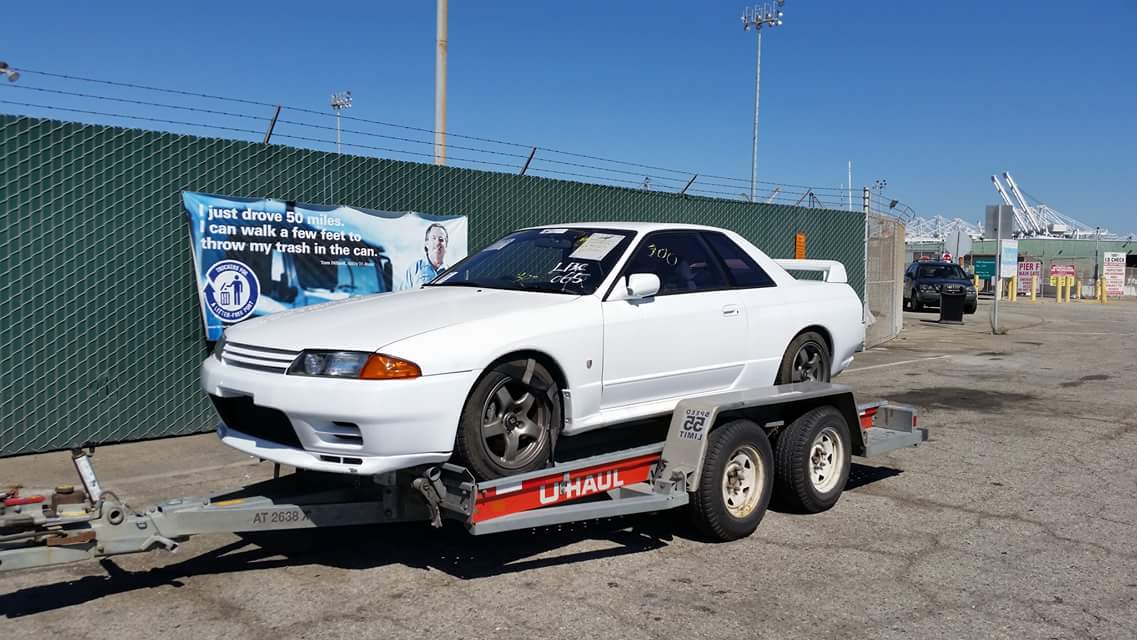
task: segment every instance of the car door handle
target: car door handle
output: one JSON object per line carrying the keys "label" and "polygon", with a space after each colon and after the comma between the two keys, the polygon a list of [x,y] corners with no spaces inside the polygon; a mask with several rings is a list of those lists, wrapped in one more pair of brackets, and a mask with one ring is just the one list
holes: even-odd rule
{"label": "car door handle", "polygon": [[722,307],[722,315],[727,317],[740,315],[741,312],[739,307],[736,305],[726,305]]}

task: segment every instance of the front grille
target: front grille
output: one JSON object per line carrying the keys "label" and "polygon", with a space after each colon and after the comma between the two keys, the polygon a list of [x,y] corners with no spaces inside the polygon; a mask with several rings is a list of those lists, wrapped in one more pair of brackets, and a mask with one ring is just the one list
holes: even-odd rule
{"label": "front grille", "polygon": [[238,367],[274,373],[285,373],[291,364],[301,352],[297,351],[263,347],[231,342],[226,342],[223,347],[222,360],[225,364]]}
{"label": "front grille", "polygon": [[253,398],[248,396],[224,397],[209,395],[222,421],[227,427],[256,438],[295,448],[302,448],[300,441],[287,416],[281,411],[253,404]]}

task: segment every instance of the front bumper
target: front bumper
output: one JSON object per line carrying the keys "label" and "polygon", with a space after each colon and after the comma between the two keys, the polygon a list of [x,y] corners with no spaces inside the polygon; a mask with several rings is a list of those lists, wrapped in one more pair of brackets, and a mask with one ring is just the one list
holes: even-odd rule
{"label": "front bumper", "polygon": [[[940,292],[933,290],[928,290],[924,291],[916,291],[916,299],[923,305],[928,306],[938,307],[940,303]],[[973,291],[968,291],[966,295],[965,305],[969,307],[977,305],[977,294]]]}
{"label": "front bumper", "polygon": [[[271,461],[312,470],[371,475],[419,465],[444,462],[450,457],[464,401],[479,372],[471,371],[427,376],[410,380],[350,380],[314,378],[256,371],[224,364],[210,356],[201,366],[201,385],[208,394],[220,398],[249,397],[254,406],[279,411],[288,419],[265,429],[263,424],[249,424],[243,432],[240,425],[220,423],[218,433],[224,443],[246,453]],[[286,429],[291,426],[297,438],[274,437],[271,429]],[[299,447],[283,443],[299,440]]]}

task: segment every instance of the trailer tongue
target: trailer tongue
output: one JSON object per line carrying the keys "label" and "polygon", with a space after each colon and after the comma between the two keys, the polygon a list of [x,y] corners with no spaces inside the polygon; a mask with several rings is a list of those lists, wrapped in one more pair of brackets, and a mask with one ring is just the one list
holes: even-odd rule
{"label": "trailer tongue", "polygon": [[[547,469],[479,483],[465,468],[450,464],[367,477],[299,472],[209,497],[176,497],[137,510],[100,486],[87,451],[71,452],[82,486],[35,490],[13,487],[0,493],[0,571],[37,567],[129,553],[175,549],[192,535],[419,521],[441,526],[444,519],[459,521],[474,535],[669,509],[690,504],[695,523],[712,538],[731,539],[749,535],[760,522],[776,484],[780,499],[803,511],[818,511],[833,506],[844,487],[850,455],[872,456],[927,441],[927,430],[917,427],[915,409],[883,402],[856,406],[850,388],[821,382],[734,391],[680,401],[673,413],[666,441],[553,465]],[[788,460],[775,470],[775,460]]]}

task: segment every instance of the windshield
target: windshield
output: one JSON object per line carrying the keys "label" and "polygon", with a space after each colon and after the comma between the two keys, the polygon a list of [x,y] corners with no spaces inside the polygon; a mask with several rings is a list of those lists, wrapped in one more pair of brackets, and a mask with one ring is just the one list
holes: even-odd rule
{"label": "windshield", "polygon": [[951,279],[966,280],[969,278],[958,265],[923,265],[919,267],[919,279]]}
{"label": "windshield", "polygon": [[433,280],[428,286],[471,286],[500,289],[527,290],[578,295],[592,294],[615,266],[634,234],[629,231],[583,228],[525,230],[510,234],[462,261]]}

